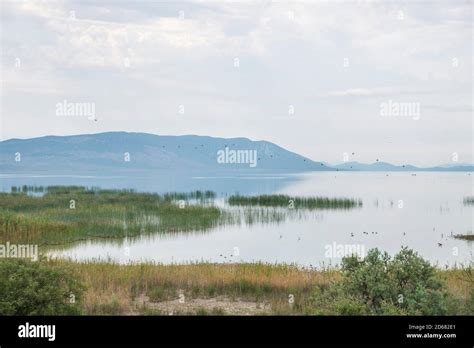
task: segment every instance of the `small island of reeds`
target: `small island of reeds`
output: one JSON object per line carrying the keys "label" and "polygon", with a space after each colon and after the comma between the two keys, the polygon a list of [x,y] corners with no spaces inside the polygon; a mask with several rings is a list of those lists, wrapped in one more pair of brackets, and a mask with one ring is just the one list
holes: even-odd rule
{"label": "small island of reeds", "polygon": [[454,235],[454,238],[459,239],[470,241],[474,241],[474,234],[470,233],[471,234],[460,234]]}
{"label": "small island of reeds", "polygon": [[474,205],[474,196],[466,196],[468,197],[464,197],[463,201],[464,205]]}
{"label": "small island of reeds", "polygon": [[253,206],[276,207],[298,208],[311,209],[349,209],[362,206],[362,201],[348,198],[307,197],[293,197],[286,195],[267,195],[249,196],[233,195],[228,198],[229,205],[234,206]]}

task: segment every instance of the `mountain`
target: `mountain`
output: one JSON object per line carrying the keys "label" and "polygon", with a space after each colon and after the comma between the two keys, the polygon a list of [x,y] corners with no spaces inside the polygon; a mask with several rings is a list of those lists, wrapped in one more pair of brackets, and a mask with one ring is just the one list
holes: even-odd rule
{"label": "mountain", "polygon": [[341,164],[335,165],[330,165],[337,170],[358,171],[392,171],[390,172],[399,171],[438,171],[436,172],[445,171],[450,171],[448,172],[456,171],[469,172],[474,171],[474,166],[465,163],[459,164],[448,164],[437,166],[432,167],[422,168],[407,164],[405,165],[395,165],[385,162],[376,162],[371,164],[367,164],[356,162],[346,162]]}
{"label": "mountain", "polygon": [[129,173],[137,173],[153,174],[175,172],[179,174],[202,172],[215,174],[233,172],[248,174],[269,173],[291,173],[312,171],[473,171],[473,165],[449,165],[427,168],[419,168],[408,164],[399,166],[384,162],[365,164],[357,162],[350,162],[334,165],[318,162],[289,151],[268,141],[255,141],[245,138],[221,138],[191,135],[177,136],[165,136],[142,133],[116,132],[65,136],[49,136],[27,139],[12,139],[0,142],[0,172],[6,174],[38,174],[121,175]]}
{"label": "mountain", "polygon": [[194,135],[174,136],[163,136],[144,133],[109,132],[104,133],[69,136],[50,136],[28,139],[12,139],[0,142],[0,169],[2,173],[68,173],[81,174],[145,172],[154,173],[158,171],[199,172],[242,172],[246,173],[291,172],[330,170],[327,166],[284,149],[270,142],[264,141],[253,141],[246,138],[232,138],[228,139]]}
{"label": "mountain", "polygon": [[411,165],[406,165],[398,166],[385,162],[376,162],[371,164],[367,164],[356,162],[346,162],[341,164],[332,166],[333,168],[341,170],[360,171],[409,171],[420,170],[416,167]]}

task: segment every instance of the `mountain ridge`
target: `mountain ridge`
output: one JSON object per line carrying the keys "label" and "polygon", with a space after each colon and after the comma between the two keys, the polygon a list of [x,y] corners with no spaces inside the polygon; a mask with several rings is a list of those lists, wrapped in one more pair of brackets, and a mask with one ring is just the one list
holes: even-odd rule
{"label": "mountain ridge", "polygon": [[28,173],[32,172],[87,173],[91,172],[120,173],[167,171],[198,171],[254,173],[324,171],[473,171],[473,165],[455,164],[421,168],[409,164],[397,165],[381,161],[368,164],[353,161],[333,165],[313,160],[268,141],[262,140],[253,140],[244,137],[226,138],[189,134],[185,135],[161,135],[138,132],[113,131],[109,132],[70,135],[49,135],[25,139],[13,138],[0,141],[0,172]]}

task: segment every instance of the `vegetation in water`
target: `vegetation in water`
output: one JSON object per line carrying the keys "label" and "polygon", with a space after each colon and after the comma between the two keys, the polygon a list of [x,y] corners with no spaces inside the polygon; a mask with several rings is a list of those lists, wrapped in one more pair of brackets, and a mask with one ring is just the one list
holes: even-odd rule
{"label": "vegetation in water", "polygon": [[[19,243],[57,244],[94,238],[114,238],[131,237],[148,233],[192,231],[209,229],[218,224],[222,215],[221,209],[211,205],[190,204],[187,200],[211,197],[209,193],[171,194],[163,195],[136,192],[129,190],[103,190],[72,186],[55,186],[41,189],[42,195],[29,195],[30,188],[15,189],[10,193],[0,193],[0,241],[7,241]],[[183,205],[175,199],[186,199]]]}
{"label": "vegetation in water", "polygon": [[464,197],[463,201],[464,205],[474,205],[474,196],[466,196],[468,197]]}
{"label": "vegetation in water", "polygon": [[[208,191],[196,191],[188,193],[173,193],[160,194],[136,192],[132,190],[115,190],[83,187],[79,186],[23,186],[12,188],[11,193],[0,193],[0,242],[7,241],[14,243],[38,244],[42,247],[55,246],[72,242],[105,238],[121,239],[125,237],[131,238],[152,233],[177,233],[206,231],[215,227],[224,225],[266,223],[282,223],[288,218],[302,218],[300,209],[282,209],[277,204],[269,208],[256,206],[218,207],[214,205],[215,193]],[[344,200],[321,198],[294,198],[295,207],[348,208],[356,204],[350,200]],[[234,196],[228,201],[232,206],[237,198],[244,200],[246,197]],[[274,201],[286,200],[285,196],[275,196]]]}
{"label": "vegetation in water", "polygon": [[346,198],[309,197],[293,197],[286,195],[267,195],[249,196],[233,195],[228,198],[229,205],[242,206],[253,206],[276,207],[286,207],[292,209],[302,209],[300,208],[309,209],[349,209],[362,206],[362,202],[358,200]]}
{"label": "vegetation in water", "polygon": [[472,234],[472,232],[468,234],[458,234],[453,236],[454,238],[459,239],[470,241],[474,241],[474,234]]}

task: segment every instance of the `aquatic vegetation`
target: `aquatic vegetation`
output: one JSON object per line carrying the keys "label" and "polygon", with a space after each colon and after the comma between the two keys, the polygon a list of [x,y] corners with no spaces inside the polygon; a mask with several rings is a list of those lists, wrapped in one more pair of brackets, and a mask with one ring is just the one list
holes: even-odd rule
{"label": "aquatic vegetation", "polygon": [[229,205],[244,206],[284,207],[291,209],[349,209],[362,206],[362,202],[358,200],[346,198],[309,197],[293,197],[286,195],[266,195],[250,196],[232,195],[228,200]]}
{"label": "aquatic vegetation", "polygon": [[474,196],[466,196],[468,197],[464,197],[463,201],[464,205],[474,205]]}
{"label": "aquatic vegetation", "polygon": [[163,195],[163,199],[168,201],[185,200],[195,200],[200,201],[213,200],[216,196],[216,194],[212,191],[207,191],[209,190],[205,191],[195,191],[187,193],[177,192],[173,192],[167,193]]}
{"label": "aquatic vegetation", "polygon": [[454,238],[459,239],[470,241],[474,241],[474,234],[470,233],[471,234],[458,234],[453,236]]}
{"label": "aquatic vegetation", "polygon": [[[101,238],[121,239],[156,233],[189,233],[209,230],[215,227],[229,225],[278,224],[290,219],[308,218],[312,209],[347,209],[360,206],[361,202],[348,199],[310,198],[292,198],[283,195],[251,197],[233,196],[229,198],[229,206],[218,207],[213,204],[217,194],[210,191],[195,191],[187,193],[174,192],[163,194],[136,192],[132,190],[116,190],[77,186],[58,186],[40,187],[24,186],[12,188],[11,193],[0,193],[0,240],[21,243],[38,244],[42,247]],[[286,209],[283,203],[287,204],[290,199],[295,209]],[[307,210],[296,209],[302,207]]]}
{"label": "aquatic vegetation", "polygon": [[44,192],[45,188],[44,186],[32,186],[25,185],[21,186],[12,186],[11,188],[11,192],[14,193],[40,193]]}
{"label": "aquatic vegetation", "polygon": [[221,216],[221,209],[213,206],[193,205],[179,206],[172,201],[172,197],[184,198],[189,197],[210,197],[209,193],[192,193],[188,196],[182,195],[175,195],[163,196],[156,194],[134,192],[130,190],[110,190],[90,189],[82,187],[58,187],[42,188],[43,195],[30,195],[22,192],[0,193],[0,240],[22,243],[57,244],[94,238],[115,238],[130,237],[148,233],[205,230],[217,225]]}

